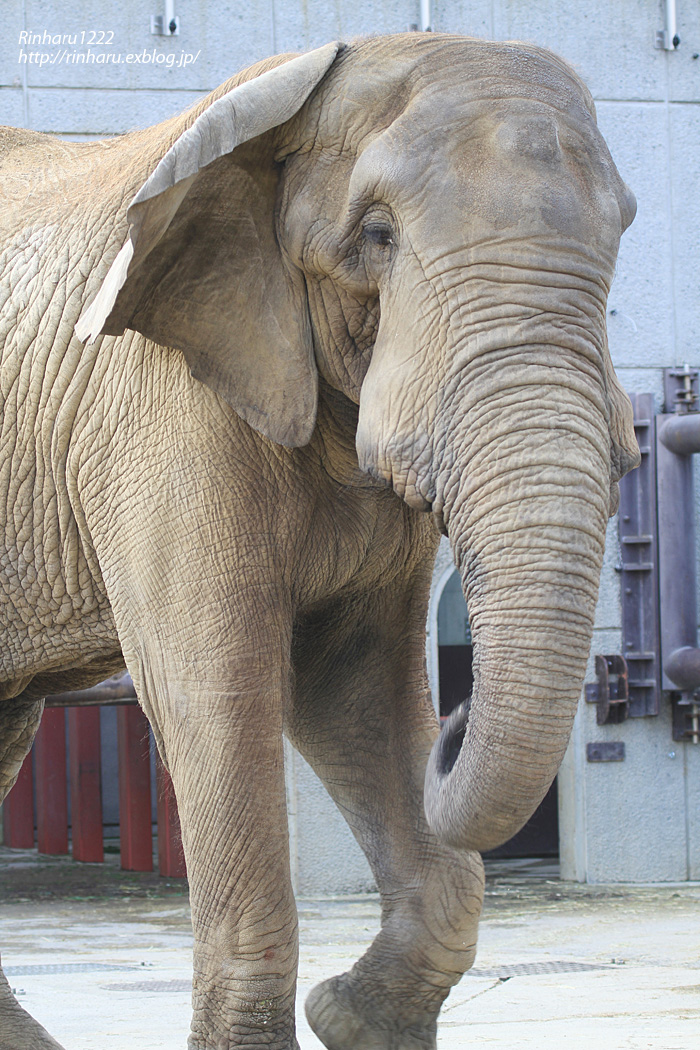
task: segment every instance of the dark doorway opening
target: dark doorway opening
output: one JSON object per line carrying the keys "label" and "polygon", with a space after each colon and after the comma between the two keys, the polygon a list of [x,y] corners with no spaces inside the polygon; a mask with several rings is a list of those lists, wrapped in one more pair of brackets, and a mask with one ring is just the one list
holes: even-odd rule
{"label": "dark doorway opening", "polygon": [[[438,606],[438,647],[439,713],[443,719],[472,693],[473,682],[472,662],[473,648],[467,608],[463,595],[459,575],[455,570],[445,584]],[[555,779],[546,796],[527,824],[509,841],[497,849],[489,852],[484,856],[498,858],[543,857],[559,857],[557,783]]]}

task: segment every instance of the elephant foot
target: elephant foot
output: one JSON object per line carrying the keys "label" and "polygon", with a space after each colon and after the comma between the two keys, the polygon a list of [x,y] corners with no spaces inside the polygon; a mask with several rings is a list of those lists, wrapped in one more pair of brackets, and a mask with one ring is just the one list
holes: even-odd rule
{"label": "elephant foot", "polygon": [[29,1014],[17,1002],[0,970],[0,1050],[63,1050],[62,1046]]}
{"label": "elephant foot", "polygon": [[386,1018],[375,1017],[370,1009],[362,1009],[358,1002],[353,1001],[346,976],[333,978],[317,986],[309,993],[305,1005],[306,1016],[311,1028],[328,1050],[436,1050],[437,1023],[435,1019],[428,1020],[424,1026],[413,1025],[405,1028],[399,1027]]}
{"label": "elephant foot", "polygon": [[63,1050],[61,1044],[56,1042],[54,1036],[48,1034],[45,1028],[20,1006],[17,1002],[10,1004],[3,1002],[0,1006],[0,1050]]}

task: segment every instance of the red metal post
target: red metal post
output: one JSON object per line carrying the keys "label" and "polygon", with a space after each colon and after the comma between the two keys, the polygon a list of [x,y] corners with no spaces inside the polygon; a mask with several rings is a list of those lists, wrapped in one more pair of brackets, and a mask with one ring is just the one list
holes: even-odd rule
{"label": "red metal post", "polygon": [[65,726],[65,713],[63,709],[45,709],[35,742],[35,767],[38,852],[46,854],[68,854],[68,831]]}
{"label": "red metal post", "polygon": [[126,870],[153,871],[153,853],[151,811],[151,788],[149,723],[139,706],[119,706],[117,710],[118,742],[121,868]]}
{"label": "red metal post", "polygon": [[186,877],[186,871],[179,818],[174,788],[170,776],[158,754],[156,760],[158,841],[159,872],[161,876],[172,877]]}
{"label": "red metal post", "polygon": [[69,707],[68,712],[69,764],[71,792],[72,850],[75,861],[100,863],[104,860],[102,818],[100,726],[100,707]]}
{"label": "red metal post", "polygon": [[32,751],[24,759],[17,781],[3,802],[3,834],[5,846],[16,849],[34,849],[34,799],[32,769]]}

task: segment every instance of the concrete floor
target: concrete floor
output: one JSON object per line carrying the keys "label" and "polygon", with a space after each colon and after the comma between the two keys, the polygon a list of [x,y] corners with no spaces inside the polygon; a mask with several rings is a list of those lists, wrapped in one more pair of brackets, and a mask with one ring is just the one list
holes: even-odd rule
{"label": "concrete floor", "polygon": [[[453,991],[442,1013],[439,1050],[465,1050],[483,1046],[499,1050],[590,1050],[698,1050],[700,1046],[700,884],[652,886],[584,886],[559,882],[555,865],[542,862],[491,862],[476,967]],[[5,970],[22,1003],[70,1050],[184,1050],[189,1022],[191,932],[185,884],[119,871],[115,859],[100,867],[0,848],[1,946]],[[379,927],[376,896],[299,900],[301,951],[298,1019],[301,1050],[320,1050],[321,1045],[307,1027],[301,1003],[315,982],[350,967]]]}

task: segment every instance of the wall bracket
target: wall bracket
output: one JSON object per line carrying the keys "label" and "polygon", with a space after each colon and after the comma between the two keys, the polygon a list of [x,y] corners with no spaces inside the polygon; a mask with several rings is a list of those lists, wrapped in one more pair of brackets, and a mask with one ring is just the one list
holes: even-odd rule
{"label": "wall bracket", "polygon": [[597,725],[618,724],[627,719],[629,710],[628,669],[625,659],[618,654],[604,656],[596,655],[595,664],[596,682],[585,685],[585,701],[597,704],[596,719]]}

